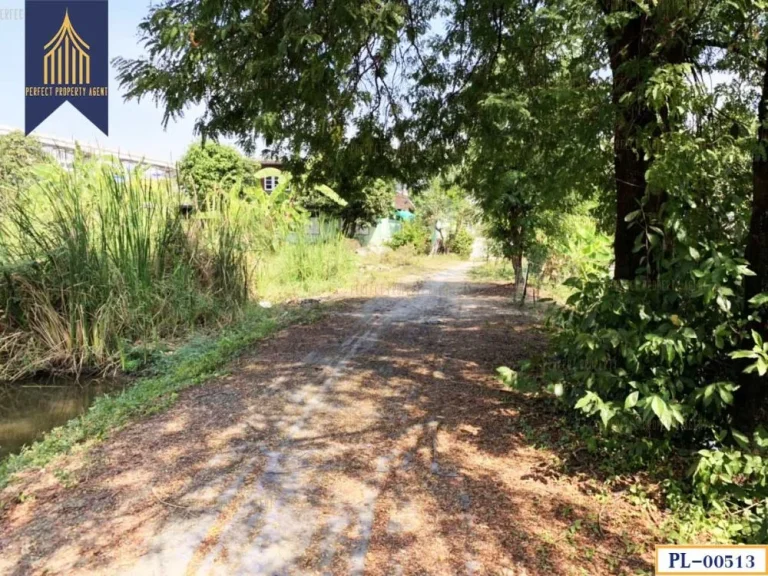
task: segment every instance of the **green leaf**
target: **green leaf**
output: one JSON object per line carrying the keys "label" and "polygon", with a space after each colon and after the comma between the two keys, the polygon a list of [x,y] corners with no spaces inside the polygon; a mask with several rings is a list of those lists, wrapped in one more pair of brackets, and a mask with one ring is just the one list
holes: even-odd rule
{"label": "green leaf", "polygon": [[625,216],[625,221],[627,222],[631,222],[638,218],[641,214],[641,210],[636,210],[629,213]]}
{"label": "green leaf", "polygon": [[750,442],[748,437],[742,433],[734,429],[731,429],[731,433],[733,437],[740,446],[746,450],[749,446]]}
{"label": "green leaf", "polygon": [[675,354],[675,350],[673,345],[671,344],[667,344],[666,346],[666,350],[667,360],[670,364],[674,361]]}
{"label": "green leaf", "polygon": [[567,298],[566,303],[566,305],[571,306],[572,306],[579,302],[579,301],[581,297],[581,293],[579,292],[575,292]]}
{"label": "green leaf", "polygon": [[729,312],[731,307],[731,302],[720,294],[716,297],[716,301],[719,307],[725,312]]}
{"label": "green leaf", "polygon": [[639,392],[635,391],[628,395],[625,401],[625,409],[630,409],[637,405],[639,396]]}
{"label": "green leaf", "polygon": [[610,421],[613,417],[615,415],[615,411],[609,405],[605,404],[600,408],[600,417],[604,427],[607,428]]}
{"label": "green leaf", "polygon": [[658,395],[653,395],[651,402],[651,408],[666,429],[670,430],[672,426],[672,414],[666,402]]}
{"label": "green leaf", "polygon": [[750,303],[756,306],[760,306],[764,305],[768,303],[768,293],[760,293],[749,300]]}
{"label": "green leaf", "polygon": [[754,441],[756,445],[760,448],[768,448],[768,432],[763,426],[759,426],[753,435]]}
{"label": "green leaf", "polygon": [[326,185],[319,185],[314,187],[314,189],[325,196],[329,199],[341,206],[344,207],[348,205],[347,201],[342,198],[332,189]]}
{"label": "green leaf", "polygon": [[718,383],[717,386],[718,393],[721,399],[724,403],[728,405],[732,405],[734,398],[730,388],[727,383]]}
{"label": "green leaf", "polygon": [[587,393],[587,394],[578,400],[574,407],[575,409],[579,409],[583,410],[592,404],[594,401],[595,396],[591,393]]}
{"label": "green leaf", "polygon": [[732,359],[754,358],[758,358],[756,352],[749,350],[741,350],[735,351],[729,354]]}
{"label": "green leaf", "polygon": [[270,167],[266,168],[262,168],[254,173],[254,178],[261,179],[269,177],[279,177],[283,175],[282,171],[276,168]]}
{"label": "green leaf", "polygon": [[514,387],[517,382],[518,377],[518,373],[506,366],[498,367],[496,371],[501,382],[507,386]]}
{"label": "green leaf", "polygon": [[696,331],[689,327],[687,327],[683,329],[682,333],[685,338],[690,339],[696,339],[697,337]]}

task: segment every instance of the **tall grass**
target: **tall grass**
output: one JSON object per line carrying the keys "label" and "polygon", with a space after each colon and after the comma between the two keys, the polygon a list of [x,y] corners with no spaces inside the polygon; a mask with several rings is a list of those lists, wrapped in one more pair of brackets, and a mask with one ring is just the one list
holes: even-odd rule
{"label": "tall grass", "polygon": [[153,181],[108,160],[79,160],[69,172],[57,166],[41,166],[36,172],[34,185],[13,195],[13,199],[0,213],[0,380],[13,380],[39,372],[79,374],[86,370],[105,370],[135,363],[136,350],[146,350],[160,339],[178,337],[199,326],[220,325],[236,317],[250,298],[277,300],[330,291],[350,281],[357,261],[336,223],[321,221],[318,234],[309,234],[307,213],[298,208],[290,190],[283,186],[269,195],[258,189],[233,188],[209,197],[195,214],[184,217],[180,211],[182,197],[174,180]]}
{"label": "tall grass", "polygon": [[299,296],[303,296],[331,291],[349,282],[357,270],[355,256],[336,221],[321,219],[318,224],[319,231],[315,234],[311,234],[305,225],[288,235],[285,241],[270,256],[265,259],[259,268],[256,280],[256,290],[259,297],[271,300]]}
{"label": "tall grass", "polygon": [[237,225],[224,215],[213,222],[182,218],[179,211],[179,193],[170,182],[153,182],[112,163],[94,160],[77,162],[71,172],[50,166],[42,168],[33,187],[20,192],[0,216],[0,380],[12,380],[38,371],[79,373],[88,368],[115,366],[130,347],[171,335],[232,312],[247,297],[248,277]]}

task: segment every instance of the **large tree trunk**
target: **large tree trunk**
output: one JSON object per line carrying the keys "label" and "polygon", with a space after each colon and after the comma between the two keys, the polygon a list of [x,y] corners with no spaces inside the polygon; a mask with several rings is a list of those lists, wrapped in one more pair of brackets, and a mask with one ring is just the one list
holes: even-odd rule
{"label": "large tree trunk", "polygon": [[[755,275],[745,279],[745,296],[747,300],[762,292],[768,292],[768,42],[766,48],[766,59],[762,91],[758,112],[759,125],[758,132],[758,143],[753,158],[753,189],[752,210],[745,257]],[[766,404],[768,397],[768,379],[753,373],[742,377],[736,397],[735,414],[737,420],[743,427],[748,429],[754,426],[761,418],[761,413],[768,411]],[[751,327],[761,333],[765,339],[768,334],[768,318],[763,318],[761,323],[756,323]]]}
{"label": "large tree trunk", "polygon": [[[669,126],[654,126],[657,116],[647,105],[641,94],[644,82],[650,77],[655,69],[663,65],[681,63],[686,59],[686,30],[663,31],[660,21],[639,10],[633,2],[613,0],[609,10],[634,12],[634,17],[623,21],[622,26],[609,26],[606,31],[612,74],[612,103],[616,113],[614,128],[614,161],[616,188],[616,224],[614,246],[615,271],[614,278],[618,280],[633,280],[644,256],[648,258],[647,264],[651,281],[656,267],[647,251],[634,251],[635,239],[642,230],[625,219],[632,212],[642,208],[647,214],[659,214],[666,199],[664,192],[659,190],[647,197],[646,172],[650,166],[640,137],[660,137]],[[662,109],[661,116],[667,117]]]}
{"label": "large tree trunk", "polygon": [[[753,192],[752,209],[749,233],[745,255],[755,276],[747,277],[745,281],[745,297],[749,299],[762,292],[768,291],[768,62],[764,74],[762,92],[758,113],[759,124],[758,135],[758,145],[753,158]],[[768,61],[768,44],[766,50],[766,60]]]}
{"label": "large tree trunk", "polygon": [[614,159],[616,190],[616,225],[614,245],[615,268],[614,278],[620,280],[632,280],[640,263],[641,254],[633,252],[634,242],[638,232],[626,222],[626,216],[640,207],[646,190],[645,174],[647,167],[643,150],[639,149],[636,136],[654,117],[649,110],[634,99],[629,105],[622,98],[629,97],[636,90],[641,81],[640,70],[628,63],[639,60],[643,55],[643,31],[646,19],[645,15],[639,15],[618,28],[612,27],[607,30],[613,81],[612,92],[612,102],[616,112],[614,128]]}

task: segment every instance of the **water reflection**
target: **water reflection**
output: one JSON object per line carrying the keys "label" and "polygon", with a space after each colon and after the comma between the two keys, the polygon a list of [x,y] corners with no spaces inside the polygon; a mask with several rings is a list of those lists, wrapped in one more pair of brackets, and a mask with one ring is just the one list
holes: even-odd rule
{"label": "water reflection", "polygon": [[63,424],[74,417],[84,412],[99,395],[120,390],[126,385],[123,381],[103,379],[77,382],[59,378],[53,378],[48,380],[19,382],[4,384],[0,383],[0,458],[19,451],[23,446],[41,438],[46,431]]}

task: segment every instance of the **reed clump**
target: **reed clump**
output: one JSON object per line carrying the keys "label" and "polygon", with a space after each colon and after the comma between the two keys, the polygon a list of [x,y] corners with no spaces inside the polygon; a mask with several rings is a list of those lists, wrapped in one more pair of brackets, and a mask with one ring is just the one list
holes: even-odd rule
{"label": "reed clump", "polygon": [[16,192],[0,213],[0,380],[13,380],[38,372],[78,374],[86,370],[118,367],[136,346],[177,335],[194,327],[231,318],[248,298],[249,287],[247,248],[242,241],[241,223],[224,212],[212,220],[184,216],[180,210],[181,194],[172,180],[152,180],[139,170],[129,170],[108,160],[79,160],[70,171],[51,165],[39,166],[33,186]]}

